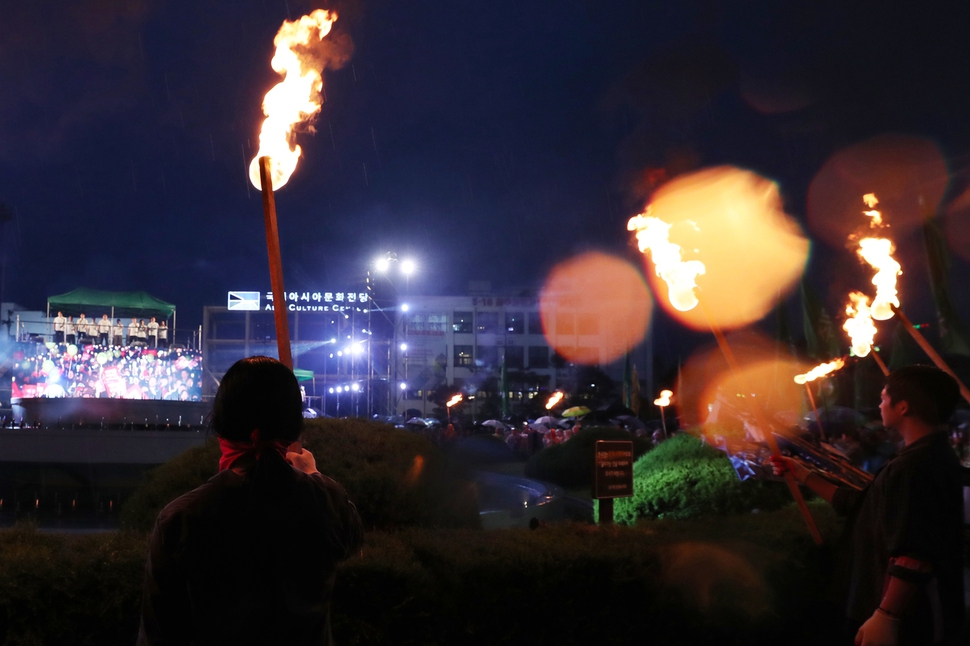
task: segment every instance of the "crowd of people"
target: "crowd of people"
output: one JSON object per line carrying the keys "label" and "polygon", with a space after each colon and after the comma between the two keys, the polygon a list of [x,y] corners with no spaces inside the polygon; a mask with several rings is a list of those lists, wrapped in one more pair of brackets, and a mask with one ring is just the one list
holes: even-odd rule
{"label": "crowd of people", "polygon": [[168,349],[122,346],[113,348],[90,345],[79,346],[49,343],[43,353],[15,362],[12,369],[12,395],[14,399],[37,397],[94,397],[191,401],[201,401],[202,357],[198,351],[183,349]]}
{"label": "crowd of people", "polygon": [[59,311],[53,321],[53,342],[57,344],[80,345],[88,344],[106,346],[136,346],[141,345],[154,348],[167,348],[169,344],[169,328],[166,320],[158,321],[152,316],[148,322],[144,319],[132,318],[126,326],[119,317],[113,323],[105,313],[100,319],[89,318],[82,312],[76,321],[73,316],[64,317],[63,312]]}

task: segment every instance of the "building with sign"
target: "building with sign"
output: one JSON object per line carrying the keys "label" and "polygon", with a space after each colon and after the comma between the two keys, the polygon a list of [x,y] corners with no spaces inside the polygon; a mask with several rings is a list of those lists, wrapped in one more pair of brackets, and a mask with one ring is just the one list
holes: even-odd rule
{"label": "building with sign", "polygon": [[[396,412],[415,411],[428,416],[450,393],[461,392],[467,399],[462,406],[476,418],[497,414],[496,405],[504,402],[506,412],[536,411],[558,387],[574,388],[579,369],[551,348],[545,336],[537,296],[472,296],[411,297],[396,308],[394,381],[399,389]],[[585,356],[599,356],[598,366],[622,388],[625,349],[613,348],[601,332],[597,317],[584,317],[565,310],[551,313],[561,335],[571,345],[585,350]],[[641,367],[641,375],[650,378],[649,368],[652,363],[649,344],[643,344],[633,351],[633,361]],[[530,406],[530,400],[541,398]],[[607,362],[610,356],[619,358]]]}
{"label": "building with sign", "polygon": [[[469,295],[463,296],[415,296],[387,301],[374,301],[367,292],[287,292],[286,299],[295,367],[314,406],[332,415],[440,414],[443,400],[460,391],[466,398],[461,411],[475,418],[500,415],[502,409],[510,413],[538,407],[559,386],[571,387],[579,370],[551,348],[544,334],[536,296]],[[230,292],[226,307],[206,307],[203,319],[203,349],[205,364],[216,380],[239,358],[256,354],[277,355],[272,293]],[[586,356],[602,356],[600,367],[619,385],[623,378],[623,351],[615,351],[602,337],[595,317],[574,316],[572,312],[556,312],[558,331],[569,329],[569,343],[586,350]],[[649,382],[649,344],[634,349],[634,361]]]}
{"label": "building with sign", "polygon": [[[314,407],[335,413],[338,407],[341,415],[364,415],[375,411],[385,414],[386,404],[382,408],[374,399],[376,392],[385,393],[381,400],[386,402],[389,339],[385,339],[377,352],[370,322],[381,312],[372,307],[367,291],[288,291],[285,298],[295,368]],[[205,306],[203,314],[203,360],[210,378],[205,385],[207,394],[213,394],[221,377],[236,360],[255,355],[278,356],[272,292],[233,291],[228,293],[226,306]],[[383,382],[374,375],[384,376]],[[334,397],[328,397],[331,387]]]}

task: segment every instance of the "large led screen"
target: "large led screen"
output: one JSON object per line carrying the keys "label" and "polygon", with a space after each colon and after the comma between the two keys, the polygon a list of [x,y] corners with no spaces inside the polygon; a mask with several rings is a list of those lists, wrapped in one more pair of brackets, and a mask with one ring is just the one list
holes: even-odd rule
{"label": "large led screen", "polygon": [[35,356],[14,361],[12,367],[12,400],[15,404],[20,398],[47,397],[72,397],[201,401],[202,354],[194,350],[124,347],[112,348],[48,344],[45,351]]}

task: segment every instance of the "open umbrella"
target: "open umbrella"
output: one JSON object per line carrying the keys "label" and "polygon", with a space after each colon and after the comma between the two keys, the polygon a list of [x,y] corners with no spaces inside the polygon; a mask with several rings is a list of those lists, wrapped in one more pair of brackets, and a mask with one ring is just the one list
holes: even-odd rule
{"label": "open umbrella", "polygon": [[582,406],[575,406],[565,410],[562,414],[563,417],[569,418],[582,416],[590,413],[591,411],[588,407]]}
{"label": "open umbrella", "polygon": [[556,425],[560,421],[554,417],[548,416],[543,416],[536,419],[534,423],[539,424],[550,426]]}
{"label": "open umbrella", "polygon": [[495,428],[499,428],[503,429],[507,428],[506,424],[498,420],[491,419],[481,423],[482,426],[487,426]]}

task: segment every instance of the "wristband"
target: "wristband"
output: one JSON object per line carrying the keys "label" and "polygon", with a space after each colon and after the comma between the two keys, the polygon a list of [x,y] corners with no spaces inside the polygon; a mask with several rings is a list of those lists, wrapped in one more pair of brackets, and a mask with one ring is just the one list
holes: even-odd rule
{"label": "wristband", "polygon": [[894,621],[899,621],[900,615],[890,612],[886,610],[880,605],[877,609],[877,611],[885,615]]}

